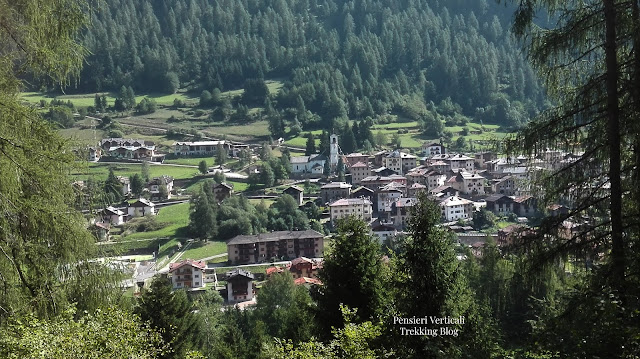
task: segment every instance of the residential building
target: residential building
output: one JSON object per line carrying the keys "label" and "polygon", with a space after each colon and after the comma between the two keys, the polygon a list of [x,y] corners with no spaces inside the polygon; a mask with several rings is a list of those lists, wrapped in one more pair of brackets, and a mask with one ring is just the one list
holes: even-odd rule
{"label": "residential building", "polygon": [[369,156],[365,154],[359,153],[352,153],[345,156],[344,157],[346,167],[350,167],[360,162],[366,164],[368,164],[368,160]]}
{"label": "residential building", "polygon": [[457,196],[449,196],[440,202],[442,213],[442,218],[448,222],[455,221],[459,219],[467,219],[472,218],[474,209],[474,205],[472,201],[461,198]]}
{"label": "residential building", "polygon": [[413,183],[407,190],[407,196],[410,197],[417,197],[418,193],[422,191],[428,191],[427,186],[424,185],[420,183]]}
{"label": "residential building", "polygon": [[310,259],[306,257],[299,257],[293,260],[292,259],[289,269],[294,279],[303,278],[317,278],[318,271],[322,266],[322,261],[318,262],[315,260]]}
{"label": "residential building", "polygon": [[371,176],[372,172],[370,166],[363,162],[357,162],[349,167],[349,171],[351,175],[351,179],[352,184],[357,185],[361,183],[362,179]]}
{"label": "residential building", "polygon": [[119,146],[111,147],[105,152],[107,152],[106,156],[119,159],[147,160],[152,161],[156,155],[155,150],[155,146],[151,145],[146,146]]}
{"label": "residential building", "polygon": [[206,261],[197,261],[188,259],[179,262],[171,263],[169,270],[173,287],[173,289],[192,289],[203,288],[206,286],[205,281],[205,277]]}
{"label": "residential building", "polygon": [[129,207],[127,209],[129,218],[138,217],[142,217],[148,215],[156,215],[155,205],[154,203],[143,198],[139,198],[136,202],[129,204]]}
{"label": "residential building", "polygon": [[374,196],[375,192],[372,190],[366,187],[360,186],[362,187],[359,187],[355,190],[351,192],[351,198],[365,198],[367,199],[373,203],[374,201]]}
{"label": "residential building", "polygon": [[429,194],[435,197],[440,197],[442,198],[457,195],[458,191],[454,188],[448,185],[445,185],[429,190]]}
{"label": "residential building", "polygon": [[435,142],[428,143],[427,141],[427,143],[423,143],[421,147],[423,155],[426,156],[430,156],[444,154],[446,153],[446,149],[442,144]]}
{"label": "residential building", "polygon": [[400,230],[404,230],[407,228],[408,220],[410,216],[411,209],[417,202],[417,198],[401,198],[394,202],[392,209],[394,217],[394,226]]}
{"label": "residential building", "polygon": [[[153,178],[147,183],[146,187],[149,191],[151,195],[151,199],[155,201],[160,201],[170,199],[172,195],[174,180],[172,176],[162,175],[162,176]],[[166,192],[162,193],[161,189],[164,185]]]}
{"label": "residential building", "polygon": [[292,185],[284,190],[283,193],[291,195],[296,201],[298,204],[298,206],[301,206],[303,202],[303,198],[304,190],[298,186]]}
{"label": "residential building", "polygon": [[253,273],[244,270],[240,268],[235,268],[234,270],[229,272],[226,274],[227,288],[227,301],[231,303],[243,301],[252,301],[255,295],[255,288],[253,283],[254,277]]}
{"label": "residential building", "polygon": [[122,195],[125,196],[125,197],[131,193],[131,189],[130,180],[128,177],[122,176],[116,176],[116,178],[120,183],[122,185],[121,190]]}
{"label": "residential building", "polygon": [[493,194],[485,199],[486,205],[487,210],[496,214],[497,215],[505,215],[509,213],[515,213],[514,208],[515,203],[513,198],[509,196],[501,194]]}
{"label": "residential building", "polygon": [[114,138],[108,138],[100,140],[99,146],[101,149],[106,151],[114,147],[136,147],[149,146],[153,146],[153,143],[148,141],[146,143],[144,140],[138,139]]}
{"label": "residential building", "polygon": [[457,172],[462,170],[467,171],[473,171],[474,169],[475,163],[474,159],[463,154],[456,154],[445,159],[445,162],[449,164],[451,171]]}
{"label": "residential building", "polygon": [[504,195],[511,196],[515,195],[517,191],[515,178],[511,176],[506,176],[501,178],[494,181],[491,186],[492,192],[496,194],[500,194]]}
{"label": "residential building", "polygon": [[400,175],[404,175],[417,166],[417,157],[413,155],[402,152],[396,150],[386,155],[383,159],[383,163],[384,167],[388,168]]}
{"label": "residential building", "polygon": [[303,231],[278,231],[253,235],[240,235],[233,238],[227,242],[228,252],[228,258],[232,265],[243,264],[260,263],[269,261],[273,258],[280,259],[291,259],[303,256],[312,258],[315,257],[322,257],[324,248],[323,243],[324,235],[313,230],[305,230]]}
{"label": "residential building", "polygon": [[435,171],[436,170],[431,170],[422,175],[424,179],[422,183],[427,187],[427,190],[435,189],[436,188],[445,185],[446,180],[447,176],[441,172]]}
{"label": "residential building", "polygon": [[177,156],[197,156],[208,155],[210,156],[216,154],[219,146],[222,146],[225,151],[230,152],[231,145],[229,142],[222,140],[218,141],[206,141],[184,142],[176,142],[173,144],[174,148],[174,154]]}
{"label": "residential building", "polygon": [[476,168],[483,169],[487,168],[487,162],[492,161],[497,159],[497,155],[492,152],[489,151],[485,152],[479,152],[474,154],[474,156]]}
{"label": "residential building", "polygon": [[379,188],[377,192],[377,196],[376,209],[377,212],[391,212],[393,203],[405,195],[406,190],[406,186],[395,182],[392,182],[388,184]]}
{"label": "residential building", "polygon": [[114,226],[120,225],[124,223],[124,213],[121,211],[111,206],[108,206],[99,213],[101,217],[103,222],[107,222]]}
{"label": "residential building", "polygon": [[100,159],[102,155],[102,149],[99,147],[90,147],[88,148],[89,154],[88,160],[91,162],[98,162]]}
{"label": "residential building", "polygon": [[393,175],[389,176],[372,176],[364,178],[361,182],[361,185],[370,189],[376,192],[381,187],[393,182],[395,182],[406,185],[407,181],[406,177],[397,175]]}
{"label": "residential building", "polygon": [[234,188],[233,184],[223,182],[221,183],[214,183],[213,186],[213,192],[215,197],[218,202],[221,202],[230,197],[234,192]]}
{"label": "residential building", "polygon": [[95,235],[99,242],[100,241],[108,241],[110,238],[110,223],[96,222],[90,227],[91,232]]}
{"label": "residential building", "polygon": [[398,230],[392,223],[388,223],[381,221],[378,219],[371,223],[371,229],[373,234],[377,236],[380,243],[382,243],[386,240],[388,240],[398,235]]}
{"label": "residential building", "polygon": [[334,226],[339,219],[349,216],[354,216],[367,222],[370,222],[372,218],[372,204],[367,198],[350,198],[346,199],[340,199],[330,204],[330,216],[331,222]]}
{"label": "residential building", "polygon": [[330,182],[330,183],[323,185],[320,190],[323,203],[329,203],[342,198],[349,198],[352,186],[352,185],[345,182]]}
{"label": "residential building", "polygon": [[371,171],[371,176],[380,176],[384,177],[394,175],[398,175],[396,172],[390,169],[383,166],[384,167],[372,168]]}
{"label": "residential building", "polygon": [[485,178],[475,173],[470,173],[463,170],[453,177],[448,181],[450,185],[461,193],[469,195],[484,195],[485,193],[484,186],[485,182]]}

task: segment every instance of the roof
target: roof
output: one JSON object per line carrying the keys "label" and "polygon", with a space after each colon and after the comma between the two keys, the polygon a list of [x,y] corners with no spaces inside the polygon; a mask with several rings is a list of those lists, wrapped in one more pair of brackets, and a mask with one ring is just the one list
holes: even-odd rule
{"label": "roof", "polygon": [[293,191],[291,190],[298,192],[304,192],[304,190],[297,186],[294,185],[290,186],[282,191],[284,192]]}
{"label": "roof", "polygon": [[267,276],[271,275],[275,273],[283,273],[284,271],[284,269],[283,268],[274,266],[275,267],[270,267],[266,268],[265,273]]}
{"label": "roof", "polygon": [[360,168],[364,167],[364,168],[368,167],[368,165],[360,161],[358,161],[358,162],[350,166],[350,168]]}
{"label": "roof", "polygon": [[305,277],[295,278],[294,283],[296,285],[310,284],[315,285],[322,285],[322,282],[319,280],[315,278],[314,278]]}
{"label": "roof", "polygon": [[233,190],[234,188],[233,184],[229,184],[225,182],[221,182],[223,183],[215,184],[214,184],[213,188],[216,189],[222,187],[224,187],[230,190]]}
{"label": "roof", "polygon": [[130,179],[128,177],[122,176],[116,176],[117,180],[122,184],[128,184],[130,183]]}
{"label": "roof", "polygon": [[300,239],[323,238],[324,235],[314,230],[305,230],[303,231],[277,231],[266,233],[262,233],[255,235],[239,235],[231,239],[227,243],[227,245],[246,244],[261,242],[270,242],[291,239]]}
{"label": "roof", "polygon": [[351,153],[345,156],[346,157],[368,157],[368,155],[360,153]]}
{"label": "roof", "polygon": [[101,228],[109,231],[110,227],[109,223],[96,222],[94,223],[95,227]]}
{"label": "roof", "polygon": [[506,195],[502,194],[494,194],[492,195],[491,195],[484,200],[487,202],[495,202],[505,197],[512,201],[514,200],[510,197]]}
{"label": "roof", "polygon": [[134,142],[138,142],[144,145],[145,141],[140,139],[124,138],[107,138],[101,140],[100,143],[101,147],[104,143],[109,142],[123,143],[128,142],[132,143]]}
{"label": "roof", "polygon": [[411,185],[410,189],[422,189],[426,188],[426,186],[417,182],[412,185]]}
{"label": "roof", "polygon": [[171,272],[184,266],[189,266],[198,268],[202,270],[206,269],[206,262],[201,260],[198,261],[190,259],[189,259],[178,262],[172,263],[170,265],[169,272]]}
{"label": "roof", "polygon": [[177,146],[216,146],[220,144],[224,145],[227,142],[223,140],[219,140],[221,141],[205,141],[185,142],[176,142],[172,145]]}
{"label": "roof", "polygon": [[321,187],[321,191],[323,189],[337,189],[350,188],[353,186],[352,185],[345,182],[331,182],[327,184],[326,184]]}
{"label": "roof", "polygon": [[168,184],[174,181],[173,177],[167,175],[163,175],[161,176],[152,178],[149,182],[149,184],[157,184],[155,183],[164,184]]}
{"label": "roof", "polygon": [[155,204],[148,200],[144,198],[140,198],[135,202],[128,205],[131,207],[140,207],[142,206],[151,207],[155,206]]}
{"label": "roof", "polygon": [[292,156],[294,157],[290,157],[290,163],[295,164],[297,164],[308,163],[309,161],[310,156]]}
{"label": "roof", "polygon": [[461,154],[457,154],[448,158],[449,161],[463,161],[474,160],[474,159],[465,155]]}
{"label": "roof", "polygon": [[337,206],[360,205],[364,205],[368,204],[371,205],[371,201],[365,198],[350,198],[346,199],[340,199],[335,201],[328,206],[332,207]]}
{"label": "roof", "polygon": [[451,196],[444,199],[441,203],[441,205],[448,206],[461,205],[465,205],[472,204],[473,202],[469,200],[456,196]]}
{"label": "roof", "polygon": [[375,192],[375,191],[369,188],[362,186],[360,187],[359,187],[355,190],[352,191],[352,195],[362,191],[368,192],[370,194]]}
{"label": "roof", "polygon": [[291,266],[293,266],[304,263],[308,263],[313,264],[313,262],[311,259],[304,257],[300,257],[293,259],[291,262]]}
{"label": "roof", "polygon": [[418,158],[415,156],[407,153],[401,152],[396,150],[390,153],[385,157],[388,158],[404,158],[413,159]]}
{"label": "roof", "polygon": [[113,215],[117,215],[120,216],[125,214],[121,211],[111,206],[108,207],[106,207],[103,211],[106,213]]}
{"label": "roof", "polygon": [[415,198],[400,198],[399,200],[394,203],[396,207],[410,207],[414,206],[417,202],[417,199]]}
{"label": "roof", "polygon": [[422,147],[427,147],[436,146],[445,147],[442,144],[435,142],[428,143],[426,142],[422,144]]}
{"label": "roof", "polygon": [[248,271],[246,271],[240,268],[235,268],[235,269],[229,272],[227,272],[227,281],[234,278],[240,277],[244,277],[253,280],[254,278],[254,274]]}
{"label": "roof", "polygon": [[485,178],[475,173],[471,173],[463,171],[462,171],[458,173],[458,176],[463,177],[461,178],[467,180],[472,179],[485,179]]}

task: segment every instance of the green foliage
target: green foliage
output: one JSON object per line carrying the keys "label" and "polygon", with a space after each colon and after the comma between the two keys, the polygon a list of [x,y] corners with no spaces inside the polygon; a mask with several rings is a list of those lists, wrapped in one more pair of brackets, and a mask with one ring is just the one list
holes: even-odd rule
{"label": "green foliage", "polygon": [[75,310],[68,310],[60,315],[50,319],[41,320],[34,317],[29,317],[12,322],[0,335],[0,354],[3,358],[48,359],[67,358],[71,359],[102,358],[124,359],[133,358],[147,359],[158,358],[166,352],[167,346],[163,341],[160,333],[146,325],[138,317],[115,308],[110,308],[105,310],[98,310],[94,313],[86,315],[79,319],[73,319],[76,314]]}
{"label": "green foliage", "polygon": [[317,151],[315,141],[313,134],[310,131],[306,136],[307,140],[306,142],[305,155],[308,156],[316,153]]}
{"label": "green foliage", "polygon": [[303,286],[295,286],[292,275],[288,272],[272,275],[263,286],[260,291],[255,312],[256,320],[262,321],[265,325],[268,336],[291,340],[297,343],[309,340],[311,337],[314,322],[312,301],[307,289]]}
{"label": "green foliage", "polygon": [[345,324],[344,328],[333,330],[333,337],[327,344],[313,340],[307,342],[297,343],[294,345],[292,341],[276,339],[274,343],[265,345],[265,353],[269,358],[278,359],[308,359],[312,358],[327,359],[349,358],[368,359],[382,358],[390,356],[392,353],[376,348],[374,343],[382,336],[382,327],[369,321],[364,322],[360,324],[352,323],[356,317],[356,310],[351,310],[345,306],[340,307]]}
{"label": "green foliage", "polygon": [[268,212],[268,218],[267,229],[272,231],[291,230],[304,230],[309,228],[309,220],[304,212],[298,209],[298,203],[293,197],[287,194],[283,194],[272,204]]}
{"label": "green foliage", "polygon": [[131,189],[131,191],[135,196],[139,196],[141,195],[144,188],[144,183],[142,178],[139,173],[135,173],[134,175],[129,177]]}
{"label": "green foliage", "polygon": [[323,268],[319,273],[319,278],[325,283],[318,291],[317,296],[319,324],[326,334],[331,327],[341,328],[343,324],[340,309],[341,303],[357,310],[357,317],[356,322],[361,323],[379,318],[383,312],[386,291],[383,282],[383,269],[380,252],[380,247],[376,239],[371,237],[366,223],[354,217],[348,217],[339,221],[336,235],[331,242],[329,251],[325,252]]}
{"label": "green foliage", "polygon": [[73,126],[75,122],[70,108],[64,107],[51,107],[49,110],[48,117],[49,121],[57,124],[63,128],[69,128]]}
{"label": "green foliage", "polygon": [[183,358],[188,351],[193,349],[197,350],[202,346],[203,340],[201,332],[202,326],[201,318],[195,314],[184,290],[173,291],[170,281],[165,277],[156,277],[152,282],[150,288],[142,294],[137,303],[135,310],[142,320],[149,323],[152,328],[160,332],[163,341],[169,345],[170,350],[164,353],[160,358]]}
{"label": "green foliage", "polygon": [[244,92],[242,96],[242,100],[245,104],[250,105],[260,105],[264,104],[269,94],[269,90],[264,80],[265,79],[247,79],[244,84]]}
{"label": "green foliage", "polygon": [[197,194],[191,197],[191,206],[189,218],[189,232],[198,238],[205,239],[213,239],[217,234],[217,225],[215,199],[212,194],[208,196],[203,188],[204,186],[209,187],[212,185],[206,180]]}
{"label": "green foliage", "polygon": [[156,101],[147,97],[144,97],[135,107],[137,113],[142,114],[150,114],[155,112],[157,108],[157,104]]}
{"label": "green foliage", "polygon": [[223,144],[218,144],[217,148],[216,149],[216,154],[215,161],[217,165],[223,165],[227,160],[228,155],[227,150],[221,145]]}
{"label": "green foliage", "polygon": [[198,168],[201,174],[206,174],[208,171],[208,166],[206,160],[199,161]]}
{"label": "green foliage", "polygon": [[474,211],[473,216],[473,221],[472,219],[473,227],[477,230],[481,230],[494,227],[497,221],[497,217],[490,211],[485,208],[487,207],[483,207],[478,211]]}

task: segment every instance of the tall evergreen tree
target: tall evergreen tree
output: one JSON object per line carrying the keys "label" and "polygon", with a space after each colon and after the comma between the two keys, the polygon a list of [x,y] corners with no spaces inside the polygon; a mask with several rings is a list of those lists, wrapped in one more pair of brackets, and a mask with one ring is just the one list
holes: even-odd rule
{"label": "tall evergreen tree", "polygon": [[315,141],[313,134],[309,132],[306,137],[307,138],[305,151],[305,155],[307,156],[315,154],[317,151]]}
{"label": "tall evergreen tree", "polygon": [[336,235],[331,243],[330,250],[325,255],[323,267],[319,274],[319,278],[323,281],[324,285],[320,287],[316,298],[318,305],[318,318],[324,334],[328,335],[332,327],[339,328],[343,325],[340,305],[343,304],[357,310],[357,322],[362,322],[379,318],[384,310],[385,292],[383,281],[383,268],[381,260],[380,247],[376,239],[371,237],[366,223],[352,216],[339,221]]}
{"label": "tall evergreen tree", "polygon": [[137,302],[135,312],[142,320],[150,323],[151,327],[159,331],[165,343],[169,343],[171,351],[160,357],[169,359],[176,358],[184,358],[188,350],[197,350],[203,345],[203,339],[200,335],[202,324],[199,317],[192,310],[192,306],[184,290],[172,291],[172,284],[167,278],[157,277],[152,282],[149,290],[145,291]]}
{"label": "tall evergreen tree", "polygon": [[[195,237],[207,240],[215,238],[217,231],[217,226],[216,213],[214,209],[216,201],[211,190],[209,194],[201,187],[197,195],[193,196],[191,200],[191,206],[189,218],[189,230]],[[209,187],[211,184],[207,181],[202,185]]]}

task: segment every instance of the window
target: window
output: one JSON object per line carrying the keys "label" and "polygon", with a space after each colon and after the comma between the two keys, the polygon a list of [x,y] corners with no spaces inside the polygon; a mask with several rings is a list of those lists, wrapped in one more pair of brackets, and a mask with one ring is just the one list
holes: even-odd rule
{"label": "window", "polygon": [[199,282],[195,282],[195,286],[199,286],[201,284]]}
{"label": "window", "polygon": [[195,278],[199,278],[200,277],[199,274],[195,274],[194,276]]}

